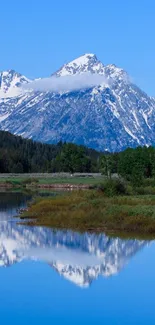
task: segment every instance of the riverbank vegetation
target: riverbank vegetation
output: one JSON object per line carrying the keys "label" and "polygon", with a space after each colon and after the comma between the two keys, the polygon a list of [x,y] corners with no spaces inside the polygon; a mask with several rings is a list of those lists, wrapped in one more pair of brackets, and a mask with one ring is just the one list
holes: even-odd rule
{"label": "riverbank vegetation", "polygon": [[113,189],[113,193],[105,192],[101,189],[98,189],[86,191],[74,191],[50,198],[38,199],[29,207],[28,211],[24,212],[20,217],[25,222],[30,225],[46,226],[49,227],[63,229],[65,228],[77,231],[103,232],[109,235],[122,237],[147,238],[155,238],[155,196],[150,195],[144,196],[136,196],[122,195],[122,190],[124,194],[123,186],[116,183]]}

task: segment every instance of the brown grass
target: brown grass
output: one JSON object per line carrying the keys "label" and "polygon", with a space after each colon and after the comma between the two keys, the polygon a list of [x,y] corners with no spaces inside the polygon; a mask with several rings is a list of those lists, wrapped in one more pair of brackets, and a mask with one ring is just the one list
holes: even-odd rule
{"label": "brown grass", "polygon": [[25,212],[21,217],[21,219],[30,219],[25,222],[30,225],[34,225],[45,226],[55,228],[69,228],[73,230],[84,231],[104,232],[108,234],[131,237],[135,237],[142,238],[146,237],[155,238],[155,196],[135,197],[123,196],[108,198],[102,192],[94,190],[88,191],[75,191],[67,193],[63,195],[37,201],[29,208],[28,212]]}

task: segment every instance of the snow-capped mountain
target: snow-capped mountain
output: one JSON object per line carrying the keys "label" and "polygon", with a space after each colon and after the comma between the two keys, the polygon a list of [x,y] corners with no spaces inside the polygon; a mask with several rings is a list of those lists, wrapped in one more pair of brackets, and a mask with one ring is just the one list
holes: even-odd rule
{"label": "snow-capped mountain", "polygon": [[97,59],[96,55],[92,54],[85,54],[85,55],[80,57],[61,67],[54,75],[61,77],[62,76],[79,74],[88,72],[93,73],[105,74],[104,73],[104,65]]}
{"label": "snow-capped mountain", "polygon": [[[123,69],[119,68],[112,64],[106,66],[100,62],[94,54],[85,54],[62,67],[48,79],[48,83],[53,82],[59,78],[60,84],[67,82],[69,77],[75,82],[76,75],[81,81],[81,88],[64,91],[53,91],[46,88],[46,83],[42,80],[43,89],[37,88],[37,80],[33,89],[32,85],[28,79],[14,72],[1,73],[0,84],[0,129],[7,130],[13,133],[36,140],[49,143],[55,143],[61,140],[85,145],[100,150],[119,151],[127,147],[135,147],[139,145],[155,145],[155,99],[150,97],[131,82],[129,77]],[[103,78],[100,83],[97,83],[90,86],[84,84],[83,80],[90,77],[96,79],[98,75]],[[21,86],[27,84],[27,89]]]}
{"label": "snow-capped mountain", "polygon": [[22,94],[22,90],[21,85],[31,82],[29,81],[31,80],[27,78],[18,73],[13,70],[7,70],[9,71],[4,71],[0,73],[0,98],[5,98],[16,97]]}

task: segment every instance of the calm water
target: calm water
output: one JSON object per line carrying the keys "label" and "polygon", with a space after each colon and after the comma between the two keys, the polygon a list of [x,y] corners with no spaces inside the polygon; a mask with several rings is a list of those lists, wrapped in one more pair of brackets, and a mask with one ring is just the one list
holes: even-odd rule
{"label": "calm water", "polygon": [[30,324],[105,324],[136,325],[155,324],[155,242],[132,240],[111,239],[102,234],[98,235],[92,234],[81,234],[70,231],[56,231],[40,227],[30,227],[17,225],[16,221],[13,217],[19,207],[24,207],[30,198],[21,193],[16,194],[0,193],[0,318],[0,324]]}

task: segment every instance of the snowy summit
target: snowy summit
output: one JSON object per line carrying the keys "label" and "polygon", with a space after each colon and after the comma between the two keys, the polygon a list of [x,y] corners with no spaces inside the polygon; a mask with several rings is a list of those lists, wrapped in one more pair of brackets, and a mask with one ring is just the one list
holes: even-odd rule
{"label": "snowy summit", "polygon": [[[50,143],[56,143],[61,140],[85,145],[100,150],[119,151],[129,147],[135,147],[141,145],[154,145],[155,133],[154,125],[155,123],[155,100],[149,96],[134,84],[130,80],[128,74],[122,69],[113,64],[105,65],[97,58],[95,54],[88,53],[64,65],[57,71],[48,78],[32,81],[18,73],[12,70],[1,72],[0,77],[0,129],[9,131],[16,134],[39,141]],[[27,84],[27,89],[23,87]]]}

